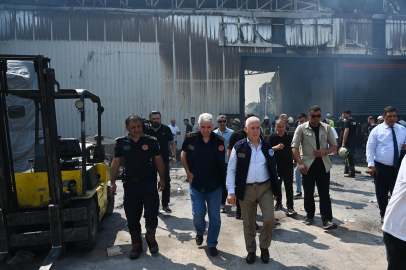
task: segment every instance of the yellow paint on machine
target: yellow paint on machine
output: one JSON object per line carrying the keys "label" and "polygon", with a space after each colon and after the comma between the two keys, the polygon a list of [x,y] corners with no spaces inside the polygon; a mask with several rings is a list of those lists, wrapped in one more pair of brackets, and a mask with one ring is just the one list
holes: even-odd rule
{"label": "yellow paint on machine", "polygon": [[[16,173],[15,175],[18,203],[19,209],[36,208],[47,207],[49,204],[49,194],[48,177],[46,172],[30,172],[28,173]],[[106,210],[107,202],[107,182],[110,178],[110,169],[108,165],[104,163],[97,163],[97,172],[100,176],[99,181],[99,185],[96,185],[93,190],[89,190],[86,192],[88,196],[81,197],[77,195],[75,199],[87,199],[97,192],[97,197],[100,210],[99,217],[103,216]],[[74,169],[76,170],[62,171],[63,191],[68,191],[68,182],[72,180],[76,181],[77,194],[81,194],[82,190],[82,173],[81,169]]]}

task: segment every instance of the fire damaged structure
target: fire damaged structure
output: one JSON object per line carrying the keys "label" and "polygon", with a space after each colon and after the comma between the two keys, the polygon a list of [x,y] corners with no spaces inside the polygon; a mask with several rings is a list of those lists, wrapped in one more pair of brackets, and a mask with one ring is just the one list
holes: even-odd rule
{"label": "fire damaged structure", "polygon": [[[310,105],[318,104],[324,111],[339,115],[344,108],[350,108],[354,115],[379,115],[387,105],[395,106],[400,114],[406,115],[406,107],[400,103],[406,99],[406,8],[403,1],[385,0],[330,1],[324,0],[132,0],[62,0],[56,1],[38,0],[2,1],[0,7],[0,51],[5,54],[42,54],[51,58],[59,82],[67,87],[80,86],[97,94],[105,103],[103,134],[112,137],[124,135],[123,118],[132,113],[147,116],[150,110],[157,109],[162,113],[163,123],[167,123],[174,117],[183,134],[182,120],[206,111],[215,114],[240,114],[243,119],[245,100],[245,75],[251,73],[275,72],[274,80],[269,84],[269,92],[274,94],[277,113],[285,112],[291,115],[306,111]],[[76,113],[61,104],[57,110],[57,117],[69,124],[58,127],[61,137],[76,137],[81,127],[76,124]],[[89,124],[90,134],[97,134],[96,125]]]}

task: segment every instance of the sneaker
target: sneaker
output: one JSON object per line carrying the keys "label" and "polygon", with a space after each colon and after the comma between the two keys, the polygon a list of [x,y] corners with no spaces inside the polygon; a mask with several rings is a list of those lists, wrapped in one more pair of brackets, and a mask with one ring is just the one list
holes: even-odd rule
{"label": "sneaker", "polygon": [[344,177],[355,178],[355,175],[344,174]]}
{"label": "sneaker", "polygon": [[226,209],[224,204],[222,204],[221,207],[221,213],[226,213],[227,211],[227,209]]}
{"label": "sneaker", "polygon": [[213,257],[217,256],[218,255],[218,251],[216,247],[210,247],[209,250],[209,254]]}
{"label": "sneaker", "polygon": [[149,248],[151,254],[154,254],[158,252],[159,250],[159,248],[156,239],[155,241],[155,237],[146,237],[146,241]]}
{"label": "sneaker", "polygon": [[297,199],[302,198],[302,192],[298,192],[294,194],[293,199]]}
{"label": "sneaker", "polygon": [[162,208],[165,213],[172,213],[172,210],[168,207],[170,206],[165,206]]}
{"label": "sneaker", "polygon": [[280,203],[276,203],[276,205],[274,207],[274,211],[278,211],[281,210],[283,205]]}
{"label": "sneaker", "polygon": [[203,241],[203,235],[200,235],[196,234],[196,243],[198,246],[202,245]]}
{"label": "sneaker", "polygon": [[337,228],[337,224],[333,223],[334,222],[327,220],[329,221],[324,222],[323,225],[323,229],[328,230],[332,229],[336,229]]}
{"label": "sneaker", "polygon": [[309,218],[308,216],[305,221],[306,226],[307,225],[311,225],[314,221],[314,218]]}
{"label": "sneaker", "polygon": [[292,208],[287,207],[289,208],[287,209],[286,213],[286,216],[291,217],[297,215],[297,213],[292,206]]}

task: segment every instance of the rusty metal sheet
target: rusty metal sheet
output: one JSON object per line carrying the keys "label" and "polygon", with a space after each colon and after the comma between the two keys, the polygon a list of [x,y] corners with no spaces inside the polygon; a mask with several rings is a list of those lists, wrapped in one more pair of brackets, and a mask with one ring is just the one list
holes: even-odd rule
{"label": "rusty metal sheet", "polygon": [[45,12],[37,11],[35,12],[34,13],[34,32],[35,40],[51,40],[51,19],[52,17],[51,12]]}
{"label": "rusty metal sheet", "polygon": [[53,40],[69,40],[69,12],[60,12],[56,11],[52,13],[52,34]]}
{"label": "rusty metal sheet", "polygon": [[71,12],[70,15],[70,24],[71,40],[74,41],[87,41],[88,39],[87,34],[88,36],[88,30],[87,23],[88,17],[87,13],[79,12]]}
{"label": "rusty metal sheet", "polygon": [[91,41],[105,41],[105,35],[104,37],[105,32],[104,29],[105,15],[106,14],[102,13],[90,12],[92,13],[88,13],[88,40]]}
{"label": "rusty metal sheet", "polygon": [[0,40],[14,40],[15,38],[15,13],[14,11],[4,10],[0,10]]}
{"label": "rusty metal sheet", "polygon": [[31,11],[16,11],[16,29],[17,39],[22,40],[33,40],[33,36],[34,32],[33,27],[34,13]]}
{"label": "rusty metal sheet", "polygon": [[122,41],[123,35],[123,27],[122,29],[123,23],[123,15],[119,13],[106,13],[105,22],[106,37],[106,41]]}

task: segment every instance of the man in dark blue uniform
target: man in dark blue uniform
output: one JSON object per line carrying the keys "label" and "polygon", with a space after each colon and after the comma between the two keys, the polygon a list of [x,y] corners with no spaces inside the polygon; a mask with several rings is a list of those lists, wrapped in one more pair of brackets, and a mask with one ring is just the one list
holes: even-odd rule
{"label": "man in dark blue uniform", "polygon": [[203,234],[206,228],[205,216],[207,211],[209,218],[209,224],[207,240],[210,256],[217,256],[218,252],[216,248],[221,225],[220,211],[222,194],[222,186],[226,176],[225,165],[225,155],[224,138],[217,134],[213,133],[213,118],[211,114],[204,113],[199,116],[198,122],[200,131],[187,134],[187,138],[182,145],[182,149],[181,160],[187,174],[190,185],[190,192],[192,207],[193,221],[197,232],[196,239],[196,244],[201,245],[203,241]]}
{"label": "man in dark blue uniform", "polygon": [[116,195],[116,180],[122,158],[124,158],[124,171],[123,176],[124,198],[124,208],[127,219],[127,223],[131,236],[133,249],[130,254],[130,259],[138,259],[143,250],[142,246],[141,229],[140,219],[144,208],[145,225],[146,229],[145,237],[151,254],[157,253],[159,250],[158,245],[155,239],[155,234],[158,223],[159,197],[156,182],[155,174],[157,169],[160,179],[158,186],[159,191],[163,190],[165,186],[165,177],[164,164],[160,152],[159,145],[156,138],[142,133],[142,121],[140,117],[136,115],[131,115],[125,121],[125,127],[129,134],[128,136],[116,138],[115,155],[111,167],[111,179],[110,192],[112,196]]}

